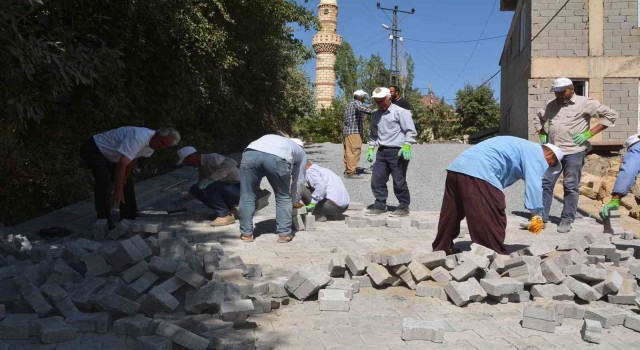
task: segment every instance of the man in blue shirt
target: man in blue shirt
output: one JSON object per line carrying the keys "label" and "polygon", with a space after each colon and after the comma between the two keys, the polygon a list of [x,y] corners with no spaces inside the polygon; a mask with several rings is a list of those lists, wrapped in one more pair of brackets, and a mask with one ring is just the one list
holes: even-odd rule
{"label": "man in blue shirt", "polygon": [[612,191],[612,199],[601,209],[600,214],[601,218],[606,219],[609,215],[609,211],[613,209],[617,209],[620,205],[622,197],[624,197],[635,183],[636,179],[640,173],[640,134],[635,134],[628,138],[625,144],[627,151],[623,158],[623,163],[619,169],[619,173]]}
{"label": "man in blue shirt", "polygon": [[472,241],[502,254],[506,252],[504,244],[506,225],[505,202],[504,189],[521,179],[525,180],[525,207],[532,212],[532,223],[529,227],[530,231],[537,234],[542,228],[542,178],[549,167],[556,167],[563,158],[563,154],[557,146],[550,144],[541,145],[519,138],[508,136],[498,136],[482,142],[459,155],[447,168],[447,176],[437,235],[432,245],[434,251],[442,250],[449,254],[453,253],[454,248],[453,241],[460,234],[460,220],[466,217]]}

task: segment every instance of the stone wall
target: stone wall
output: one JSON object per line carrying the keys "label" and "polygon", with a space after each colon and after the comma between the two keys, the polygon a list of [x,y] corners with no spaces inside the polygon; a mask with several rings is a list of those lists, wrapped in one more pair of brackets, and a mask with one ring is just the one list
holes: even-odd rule
{"label": "stone wall", "polygon": [[619,116],[615,126],[608,129],[603,132],[605,139],[610,142],[623,141],[629,136],[638,132],[638,120],[639,116],[638,112],[639,96],[638,87],[639,83],[639,79],[633,78],[604,78],[604,103],[618,112]]}
{"label": "stone wall", "polygon": [[[551,22],[532,43],[532,55],[540,57],[565,57],[588,56],[589,48],[589,35],[588,31],[589,15],[588,0],[572,0]],[[556,0],[534,0],[532,1],[526,1],[532,8],[532,12],[530,17],[532,22],[532,35],[536,35],[551,19],[564,3]]]}
{"label": "stone wall", "polygon": [[604,56],[636,56],[640,55],[640,32],[638,20],[638,0],[604,0]]}

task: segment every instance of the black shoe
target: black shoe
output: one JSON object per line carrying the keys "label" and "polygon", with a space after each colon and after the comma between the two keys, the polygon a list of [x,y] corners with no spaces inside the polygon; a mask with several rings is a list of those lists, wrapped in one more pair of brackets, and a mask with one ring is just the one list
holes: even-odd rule
{"label": "black shoe", "polygon": [[397,209],[393,211],[390,215],[393,216],[408,216],[409,214],[409,209],[406,207],[398,207]]}
{"label": "black shoe", "polygon": [[377,215],[382,214],[387,212],[386,206],[378,206],[374,204],[368,207],[369,210],[365,213],[371,215]]}
{"label": "black shoe", "polygon": [[346,179],[362,179],[362,176],[358,174],[355,173],[353,174],[344,173],[343,177]]}

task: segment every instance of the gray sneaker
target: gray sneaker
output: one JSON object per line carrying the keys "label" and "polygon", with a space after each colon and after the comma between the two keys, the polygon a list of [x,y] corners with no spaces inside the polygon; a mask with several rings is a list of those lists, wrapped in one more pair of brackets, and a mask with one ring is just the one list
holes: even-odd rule
{"label": "gray sneaker", "polygon": [[407,208],[398,208],[391,213],[389,214],[392,216],[396,216],[401,217],[410,215],[409,214],[409,209]]}
{"label": "gray sneaker", "polygon": [[565,233],[570,232],[571,228],[571,222],[570,222],[563,220],[562,220],[558,226],[557,231],[559,233]]}

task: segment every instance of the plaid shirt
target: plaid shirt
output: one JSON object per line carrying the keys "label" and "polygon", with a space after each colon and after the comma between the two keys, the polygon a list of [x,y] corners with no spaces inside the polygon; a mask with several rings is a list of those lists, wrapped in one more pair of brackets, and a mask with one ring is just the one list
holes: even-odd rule
{"label": "plaid shirt", "polygon": [[364,140],[364,118],[363,114],[371,114],[372,110],[368,109],[360,100],[354,100],[349,103],[345,109],[344,114],[343,129],[342,133],[344,137],[354,134],[360,134]]}

